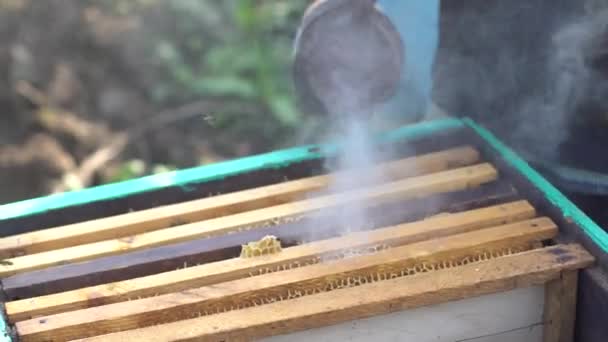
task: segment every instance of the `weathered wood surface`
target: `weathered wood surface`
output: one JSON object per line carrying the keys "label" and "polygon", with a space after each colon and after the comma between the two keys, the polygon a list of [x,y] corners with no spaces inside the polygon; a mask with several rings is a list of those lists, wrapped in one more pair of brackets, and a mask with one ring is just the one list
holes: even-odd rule
{"label": "weathered wood surface", "polygon": [[[338,341],[361,342],[380,341],[411,342],[542,342],[542,323],[544,292],[544,286],[535,286],[491,294],[397,312],[361,319],[354,320],[316,329],[263,338],[255,341],[262,342],[334,342]],[[500,308],[499,314],[496,308]]]}
{"label": "weathered wood surface", "polygon": [[[82,341],[131,341],[135,340],[158,341],[212,341],[259,338],[317,328],[356,319],[494,293],[543,284],[558,278],[562,272],[575,270],[589,266],[594,259],[578,245],[560,245],[453,268],[372,283],[355,287],[311,295],[296,299],[171,323],[83,339]],[[45,334],[37,329],[41,324],[36,325],[16,325],[25,341],[39,341]]]}
{"label": "weathered wood surface", "polygon": [[543,342],[575,342],[575,332],[576,312],[578,288],[578,272],[574,271],[570,271],[561,273],[560,277],[546,284],[545,299]]}
{"label": "weathered wood surface", "polygon": [[[349,171],[332,174],[306,178],[237,192],[120,215],[24,234],[16,235],[0,239],[0,258],[8,258],[37,253],[89,243],[143,233],[169,227],[286,203],[300,199],[306,194],[325,189],[333,177],[349,177]],[[443,171],[472,164],[479,160],[479,153],[471,147],[461,147],[381,164],[377,169],[389,180],[394,180]]]}
{"label": "weathered wood surface", "polygon": [[[285,249],[281,253],[261,258],[243,259],[234,259],[118,282],[6,303],[6,308],[9,319],[13,322],[43,315],[49,315],[84,308],[125,301],[129,299],[165,294],[247,277],[249,274],[286,265],[309,262],[318,258],[324,258],[344,250],[360,249],[378,246],[399,246],[440,237],[463,233],[493,226],[518,222],[501,228],[480,230],[468,235],[470,247],[489,236],[498,240],[503,239],[512,242],[521,238],[534,242],[553,237],[557,231],[556,227],[546,220],[523,221],[533,218],[535,210],[525,202],[515,203],[502,205],[443,216],[432,217],[422,221],[408,223],[367,232],[354,233],[347,236],[309,243]],[[437,252],[446,247],[456,248],[446,242],[446,246],[440,246]],[[506,238],[512,237],[513,241]]]}
{"label": "weathered wood surface", "polygon": [[481,164],[428,175],[409,178],[372,187],[300,201],[294,202],[188,224],[116,239],[102,241],[8,259],[0,265],[0,276],[4,277],[25,272],[63,264],[89,260],[96,258],[182,242],[194,239],[217,236],[246,229],[258,229],[272,224],[278,220],[287,220],[321,210],[335,208],[355,202],[377,204],[396,201],[401,199],[424,196],[434,193],[455,191],[473,187],[496,180],[498,172],[489,164]]}
{"label": "weathered wood surface", "polygon": [[[41,276],[43,277],[38,279],[46,278],[41,282],[33,282],[33,288],[39,286],[37,290],[29,293],[36,295],[35,292],[42,293],[46,291],[41,288],[46,284],[57,284],[61,283],[66,284],[70,281],[62,275],[56,276],[51,275],[52,271],[65,270],[76,270],[72,267],[80,267],[86,265],[88,266],[93,265],[101,265],[97,262],[100,260],[122,260],[118,258],[135,255],[143,256],[145,251],[156,252],[165,248],[170,247],[185,246],[191,243],[198,242],[211,241],[215,239],[214,237],[210,238],[205,238],[187,242],[174,244],[169,246],[156,247],[149,250],[141,250],[134,252],[130,252],[126,254],[114,255],[93,260],[60,266],[54,266],[44,270],[33,271],[29,271],[25,273],[16,274],[5,279],[9,281],[9,285],[11,280],[25,279],[32,276]],[[108,280],[112,281],[136,277],[138,276],[137,272],[141,272],[140,275],[146,276],[153,273],[157,273],[149,268],[144,271],[144,267],[151,267],[154,263],[146,263],[153,254],[147,254],[145,258],[138,259],[135,264],[128,266],[133,268],[119,268],[111,269],[112,266],[106,265],[107,268],[102,272],[98,273],[90,273],[81,268],[80,270],[82,277],[80,275],[73,278],[79,282],[88,277],[88,280],[84,280],[80,285],[75,285],[76,287],[80,287],[88,281],[91,284],[96,284],[107,283]],[[529,182],[522,182],[518,181],[518,185],[520,189],[524,189],[526,199],[531,198],[534,206],[539,208],[542,214],[547,214],[556,219],[561,229],[565,227],[567,234],[561,236],[558,242],[570,241],[574,238],[580,238],[583,233],[579,228],[578,231],[576,225],[570,221],[567,217],[562,217],[562,212],[553,207],[541,193],[536,189],[530,186]],[[229,247],[223,248],[217,248],[213,249],[208,247],[205,251],[195,255],[194,254],[180,255],[180,250],[172,250],[173,256],[179,256],[174,258],[168,257],[164,259],[159,259],[157,265],[161,265],[157,272],[162,272],[174,270],[176,265],[179,266],[180,262],[179,257],[187,258],[193,261],[187,263],[211,262],[209,261],[224,259],[231,256],[235,256],[238,252],[238,247],[235,245],[226,245]],[[553,336],[558,336],[558,340],[563,340],[563,336],[569,336],[574,328],[572,327],[561,328],[557,329]],[[588,336],[593,336],[590,341],[594,339],[599,341],[603,341],[601,333],[595,333],[588,329],[584,332],[582,334],[578,326],[579,331],[578,332],[579,336],[583,335]],[[595,296],[598,298],[590,299],[592,295],[585,297],[589,291],[581,294],[581,296],[586,299],[588,303],[593,303],[593,306],[598,307],[594,300],[597,299],[599,303],[604,299],[603,295]],[[262,323],[262,325],[266,327],[277,326],[283,327],[292,323],[286,322],[281,321],[277,323],[277,321]],[[162,325],[164,326],[146,328],[139,330],[144,332],[151,331],[158,328],[163,327],[170,329],[172,329],[179,326],[174,323]],[[278,232],[287,227],[298,226],[297,222],[295,225],[289,224],[281,227],[265,228],[260,229],[256,232],[270,231],[275,228],[274,232]],[[554,255],[560,255],[560,260],[564,262],[568,262],[569,255],[562,250],[555,250]],[[553,311],[558,314],[553,314],[560,322],[563,320],[562,316],[562,312],[564,305],[562,305],[562,301],[560,301],[559,309]],[[12,284],[17,286],[12,288],[9,286],[9,294],[11,289],[19,291],[24,290],[28,285],[16,282]],[[192,340],[206,340],[210,335],[206,333],[200,336],[201,330],[199,330],[193,334],[200,334]],[[221,339],[232,336],[232,331],[226,334],[221,334],[225,331],[223,329],[217,337]],[[514,171],[512,169],[506,168],[506,177],[511,180]],[[124,335],[120,333],[103,337],[99,337],[101,341],[110,336],[117,338],[116,340],[121,340],[118,338]],[[559,278],[554,278],[548,281],[548,288],[552,285],[560,282]],[[69,288],[69,286],[65,287],[57,286],[50,292],[58,292]],[[253,236],[250,231],[234,234],[240,236],[238,237]],[[504,166],[504,161],[502,161],[496,164],[499,168],[504,179],[505,175],[502,173]],[[583,236],[584,247],[588,247],[590,241],[588,235],[587,237]],[[237,328],[237,334],[250,328],[239,325]],[[427,199],[421,200],[417,199],[412,202],[415,203],[433,203]],[[206,321],[201,319],[195,321],[199,324],[201,323],[213,323],[217,321]],[[571,304],[576,305],[576,298],[572,298],[572,292],[569,301]],[[125,273],[125,270],[132,271],[136,271],[127,275],[122,275],[123,279],[119,273]],[[585,310],[581,311],[589,316],[589,312],[597,312],[598,310]],[[564,271],[560,271],[560,276],[566,273],[571,273],[576,271],[568,270]],[[127,331],[124,336],[134,336],[130,335],[135,331]],[[189,337],[184,334],[177,338],[179,339],[183,337],[186,341]],[[602,327],[601,321],[598,325],[596,320],[595,323],[594,321],[595,327]],[[548,324],[540,328],[545,330],[549,329]],[[523,177],[515,172],[515,178],[519,177]],[[287,238],[283,241],[288,244],[290,242]],[[201,286],[199,285],[188,285],[188,287],[192,288],[192,286]],[[477,199],[469,198],[475,202],[477,202]],[[550,312],[546,314],[549,318],[551,316]],[[593,329],[593,331],[599,331],[603,329]],[[91,306],[101,305],[99,304],[91,304]],[[465,193],[469,193],[471,191],[462,191]],[[539,244],[533,244],[538,248]],[[182,291],[182,289],[178,289],[174,291]],[[496,159],[490,160],[494,163]],[[250,240],[256,240],[256,238],[251,238]],[[219,239],[216,241],[225,241],[220,239]],[[319,311],[323,309],[319,306]],[[586,308],[591,307],[588,304]],[[573,311],[567,311],[571,314]],[[229,318],[233,316],[224,316]],[[479,201],[483,203],[483,199]],[[272,234],[277,236],[280,234]],[[585,280],[583,280],[583,284],[585,284]],[[246,316],[238,316],[242,318]],[[219,327],[220,331],[223,327]],[[262,335],[266,337],[270,335]],[[268,326],[263,325],[268,323]],[[212,331],[213,335],[216,332]],[[163,336],[168,337],[168,334]],[[438,213],[442,211],[439,209]],[[242,328],[245,330],[238,330]],[[269,331],[273,329],[270,327]],[[50,270],[51,272],[45,273]],[[489,153],[486,150],[485,153]],[[136,289],[137,292],[140,289]],[[340,310],[342,308],[336,308]],[[179,327],[185,327],[180,325]],[[444,196],[442,193],[441,197]],[[112,279],[111,277],[116,277]],[[270,334],[271,336],[274,332]],[[255,337],[260,337],[256,335]],[[478,189],[473,190],[477,191]]]}
{"label": "weathered wood surface", "polygon": [[374,281],[399,276],[403,271],[411,269],[412,275],[429,272],[451,266],[430,266],[456,263],[458,267],[466,258],[468,263],[474,263],[483,255],[499,253],[507,249],[530,248],[531,242],[552,239],[557,233],[557,227],[548,218],[540,218],[499,227],[486,229],[440,238],[432,238],[426,241],[389,249],[368,255],[331,261],[255,277],[246,277],[253,269],[245,269],[241,279],[170,293],[164,295],[41,317],[17,323],[21,338],[54,338],[65,340],[98,335],[156,325],[195,317],[201,313],[223,311],[246,304],[250,306],[265,304],[269,301],[291,297],[292,293],[307,293],[322,292],[346,281],[359,278]]}
{"label": "weathered wood surface", "polygon": [[[193,241],[150,249],[73,264],[53,267],[47,269],[19,274],[3,279],[4,290],[9,300],[28,298],[130,279],[174,270],[185,265],[195,265],[239,256],[241,244],[258,240],[264,236],[271,235],[279,237],[286,246],[309,233],[308,221],[301,222],[286,224],[275,227],[205,239],[198,239]],[[508,182],[499,181],[483,185],[477,188],[442,194],[437,194],[427,197],[380,205],[370,210],[370,217],[374,218],[374,226],[378,228],[406,222],[413,222],[438,213],[449,212],[453,213],[496,205],[517,199],[518,193]],[[340,232],[334,227],[330,227],[316,238],[333,238]]]}

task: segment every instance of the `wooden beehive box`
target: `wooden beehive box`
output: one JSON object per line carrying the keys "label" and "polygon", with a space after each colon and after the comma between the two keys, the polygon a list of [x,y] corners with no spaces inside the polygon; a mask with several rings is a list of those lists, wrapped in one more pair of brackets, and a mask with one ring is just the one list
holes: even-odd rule
{"label": "wooden beehive box", "polygon": [[[322,340],[493,341],[574,341],[604,341],[608,330],[598,316],[606,307],[606,233],[488,132],[471,121],[450,119],[408,126],[379,137],[378,143],[402,154],[375,166],[390,177],[384,184],[362,184],[357,190],[329,195],[319,192],[345,173],[323,175],[322,159],[335,153],[337,146],[310,146],[73,193],[0,206],[0,227],[5,237],[0,240],[0,278],[3,290],[5,339],[28,341],[167,341]],[[329,218],[355,203],[364,203],[374,220],[365,230],[346,233]],[[242,250],[242,245],[264,239],[263,243]]]}

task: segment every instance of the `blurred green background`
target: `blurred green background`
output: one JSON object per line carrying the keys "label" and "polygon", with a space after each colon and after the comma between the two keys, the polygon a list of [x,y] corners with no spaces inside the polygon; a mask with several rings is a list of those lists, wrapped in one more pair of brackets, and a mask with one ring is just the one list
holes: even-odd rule
{"label": "blurred green background", "polygon": [[293,93],[290,70],[293,39],[307,0],[276,0],[270,1],[234,0],[0,0],[0,203],[122,180],[172,169],[190,167],[307,142],[314,137],[316,122],[298,112]]}

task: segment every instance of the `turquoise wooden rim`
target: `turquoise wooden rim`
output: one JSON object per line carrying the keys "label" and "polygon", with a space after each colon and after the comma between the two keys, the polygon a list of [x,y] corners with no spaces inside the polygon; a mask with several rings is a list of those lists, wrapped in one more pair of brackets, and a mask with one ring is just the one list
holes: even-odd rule
{"label": "turquoise wooden rim", "polygon": [[563,215],[577,224],[592,240],[603,252],[608,252],[608,233],[604,230],[572,202],[562,193],[535,170],[512,150],[502,143],[496,136],[473,121],[472,119],[467,118],[462,121],[468,126],[474,130],[499,154],[504,158],[506,162],[516,169],[536,186],[552,204],[559,208]]}
{"label": "turquoise wooden rim", "polygon": [[13,340],[11,336],[9,324],[8,326],[8,320],[4,312],[3,308],[0,312],[0,342],[12,342]]}
{"label": "turquoise wooden rim", "polygon": [[[0,220],[21,217],[61,208],[115,198],[119,198],[138,193],[156,190],[172,186],[179,186],[187,189],[189,185],[215,180],[256,170],[278,168],[298,162],[315,159],[334,154],[339,148],[339,144],[327,144],[298,147],[230,161],[178,171],[72,192],[48,196],[0,206]],[[425,122],[400,128],[377,137],[377,143],[388,143],[424,137],[443,131],[467,127],[472,129],[515,169],[537,187],[550,202],[561,210],[562,214],[577,224],[604,252],[608,252],[608,234],[555,187],[490,132],[467,117],[466,119],[447,119]],[[12,341],[5,314],[0,311],[0,342]]]}
{"label": "turquoise wooden rim", "polygon": [[[12,203],[0,206],[0,220],[13,219],[42,213],[48,211],[100,201],[125,197],[131,195],[178,186],[188,191],[189,186],[224,178],[257,170],[281,168],[294,163],[316,159],[333,154],[339,149],[339,142],[334,144],[302,146],[214,164],[144,177],[128,181],[100,186],[77,191],[58,194]],[[403,127],[377,137],[378,143],[387,143],[424,137],[440,131],[465,127],[464,123],[457,119],[445,119],[443,120],[431,121]]]}

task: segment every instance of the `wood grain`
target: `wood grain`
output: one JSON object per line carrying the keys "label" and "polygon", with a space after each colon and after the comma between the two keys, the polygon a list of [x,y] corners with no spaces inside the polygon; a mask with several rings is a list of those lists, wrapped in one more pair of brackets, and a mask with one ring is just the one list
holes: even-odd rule
{"label": "wood grain", "polygon": [[562,285],[562,317],[561,324],[562,328],[561,331],[560,342],[575,342],[575,330],[577,306],[578,288],[578,271],[569,271],[567,272],[563,272],[561,277]]}
{"label": "wood grain", "polygon": [[543,342],[559,342],[559,339],[561,327],[561,287],[562,285],[560,279],[556,279],[549,282],[545,285],[545,298],[543,324]]}
{"label": "wood grain", "polygon": [[[219,341],[248,340],[328,326],[347,321],[393,312],[532,286],[541,285],[559,277],[562,271],[584,268],[593,262],[593,257],[578,245],[561,245],[495,259],[479,263],[408,277],[389,280],[265,305],[156,326],[82,339],[81,341],[111,341],[115,342],[141,340],[150,341]],[[27,337],[23,341],[35,341],[39,339]],[[556,255],[558,249],[567,252]]]}
{"label": "wood grain", "polygon": [[83,261],[110,255],[123,254],[128,252],[196,239],[221,235],[245,229],[257,229],[276,224],[276,220],[283,221],[324,210],[336,209],[349,203],[360,202],[370,205],[389,202],[411,197],[418,197],[440,192],[449,192],[472,187],[496,180],[498,171],[489,164],[481,164],[423,176],[415,177],[340,194],[329,195],[308,200],[294,202],[217,218],[122,238],[103,241],[9,259],[0,264],[0,277],[63,264]]}
{"label": "wood grain", "polygon": [[[240,252],[240,245],[271,235],[278,236],[286,247],[293,241],[301,241],[302,237],[309,233],[312,225],[306,220],[257,230],[201,239],[96,259],[78,263],[53,267],[14,275],[3,279],[4,291],[9,301],[36,297],[147,276],[160,273],[173,271],[186,265],[193,266],[238,257]],[[448,193],[434,194],[428,197],[405,200],[382,204],[369,209],[369,216],[374,220],[369,230],[417,221],[441,213],[456,213],[508,203],[519,198],[517,191],[506,181],[497,181],[475,188]],[[328,239],[342,235],[339,227],[330,227],[317,235],[315,240]],[[522,213],[534,213],[534,209],[527,205]],[[522,216],[521,220],[532,216]]]}
{"label": "wood grain", "polygon": [[[307,178],[217,196],[120,215],[24,234],[17,235],[0,239],[0,258],[8,258],[37,253],[89,243],[143,233],[169,227],[281,204],[301,199],[303,195],[326,188],[334,177],[349,177],[349,171]],[[475,163],[479,160],[479,153],[474,149],[466,146],[390,162],[379,166],[378,170],[392,180],[438,172]]]}
{"label": "wood grain", "polygon": [[287,297],[291,293],[300,292],[305,293],[324,289],[334,283],[360,277],[366,277],[380,273],[387,274],[398,274],[403,270],[410,268],[420,269],[417,273],[425,273],[421,265],[432,265],[469,258],[515,246],[528,246],[534,241],[540,241],[552,238],[557,234],[557,228],[552,221],[546,218],[540,218],[500,227],[485,229],[417,243],[390,249],[373,254],[333,261],[255,277],[249,277],[205,287],[172,293],[165,295],[42,317],[16,324],[22,338],[35,336],[43,339],[51,337],[64,340],[144,327],[195,317],[201,312],[213,312],[214,308],[230,308],[241,303],[262,303],[265,299]]}
{"label": "wood grain", "polygon": [[6,303],[6,310],[12,322],[28,319],[42,315],[49,315],[79,309],[124,301],[128,299],[170,293],[246,277],[251,273],[285,264],[291,264],[305,261],[335,253],[340,250],[379,245],[398,246],[419,242],[424,240],[468,232],[488,227],[530,219],[536,214],[534,208],[525,201],[511,203],[442,216],[431,217],[425,220],[380,229],[373,231],[356,233],[346,236],[301,245],[285,249],[282,253],[262,258],[244,259],[234,259],[192,267],[164,273],[50,295],[16,301]]}
{"label": "wood grain", "polygon": [[576,311],[578,287],[578,272],[574,271],[568,271],[562,273],[559,278],[547,283],[545,294],[545,303],[543,337],[543,342],[571,342],[575,341],[575,331]]}

